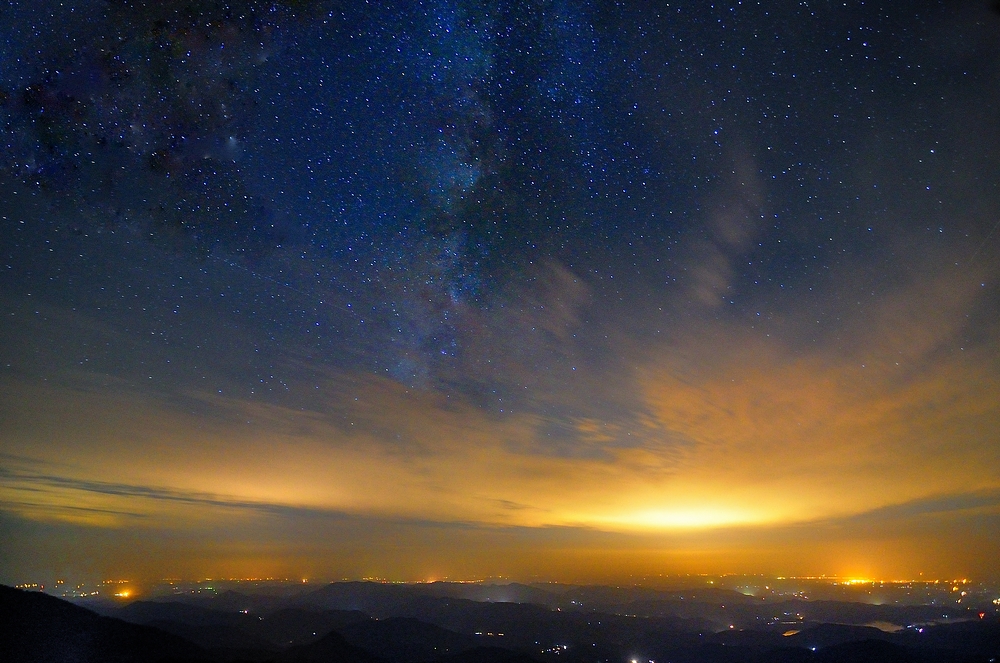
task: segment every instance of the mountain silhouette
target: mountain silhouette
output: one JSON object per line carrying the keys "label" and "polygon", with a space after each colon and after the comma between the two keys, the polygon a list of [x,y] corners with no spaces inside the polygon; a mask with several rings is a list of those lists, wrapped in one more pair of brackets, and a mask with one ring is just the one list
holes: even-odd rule
{"label": "mountain silhouette", "polygon": [[[162,601],[137,601],[125,607],[99,606],[103,614],[48,595],[0,586],[0,663],[249,663],[628,663],[869,663],[983,663],[1000,658],[1000,611],[984,606],[978,609],[935,606],[884,606],[833,601],[785,601],[748,597],[736,602],[723,591],[655,592],[636,588],[551,591],[549,599],[559,605],[496,601],[498,590],[536,596],[527,586],[470,588],[448,584],[407,586],[373,583],[338,583],[307,595],[288,593],[255,604],[244,595],[173,595]],[[902,618],[937,617],[926,621],[895,621],[887,631],[864,625],[873,616]],[[320,605],[364,605],[383,613],[378,620],[359,610],[334,609]],[[591,606],[600,601],[619,608],[600,612]],[[669,616],[675,608],[692,617]],[[448,595],[480,596],[483,602]],[[636,610],[646,603],[653,615]],[[562,599],[571,592],[574,597],[568,605]]]}
{"label": "mountain silhouette", "polygon": [[314,610],[299,608],[285,608],[263,616],[257,623],[253,632],[275,644],[283,647],[306,644],[317,641],[334,630],[342,632],[345,626],[370,622],[371,618],[361,611],[349,610]]}
{"label": "mountain silhouette", "polygon": [[160,661],[200,661],[208,659],[206,652],[192,643],[153,627],[131,624],[118,619],[101,616],[89,610],[39,592],[28,592],[0,585],[0,659],[17,663],[152,663]]}
{"label": "mountain silhouette", "polygon": [[365,651],[348,643],[341,635],[335,632],[331,632],[316,642],[306,645],[295,646],[288,649],[275,659],[279,663],[385,663],[384,661]]}
{"label": "mountain silhouette", "polygon": [[382,658],[400,663],[417,663],[474,649],[482,646],[482,640],[476,636],[461,634],[411,618],[391,618],[383,620],[375,620],[353,624],[343,627],[339,631],[349,643],[366,650]]}

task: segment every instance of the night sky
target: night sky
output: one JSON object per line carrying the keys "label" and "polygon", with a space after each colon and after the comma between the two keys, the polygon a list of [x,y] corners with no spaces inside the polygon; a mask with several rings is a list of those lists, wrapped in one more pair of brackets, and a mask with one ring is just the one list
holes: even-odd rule
{"label": "night sky", "polygon": [[148,578],[276,575],[312,578],[625,580],[680,572],[850,575],[883,578],[997,576],[1000,539],[1000,12],[988,2],[592,2],[561,0],[433,1],[10,0],[0,13],[0,583],[53,575]]}

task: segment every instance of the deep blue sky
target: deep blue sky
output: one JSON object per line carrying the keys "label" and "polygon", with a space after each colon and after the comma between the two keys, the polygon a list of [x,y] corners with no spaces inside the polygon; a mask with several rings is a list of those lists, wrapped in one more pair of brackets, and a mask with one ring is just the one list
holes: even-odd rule
{"label": "deep blue sky", "polygon": [[[999,503],[997,336],[1000,182],[1000,15],[985,2],[614,3],[606,2],[87,2],[7,2],[0,9],[0,374],[0,525],[20,541],[0,577],[122,565],[150,575],[160,571],[129,556],[138,536],[149,559],[169,559],[176,536],[200,542],[179,571],[273,568],[318,573],[531,573],[530,561],[584,549],[573,572],[585,577],[612,549],[628,551],[622,569],[659,568],[706,549],[705,570],[838,572],[845,557],[860,572],[982,572],[998,542],[976,540]],[[360,549],[400,527],[444,528],[395,554],[340,550],[310,518],[341,518]],[[209,527],[227,509],[248,511],[219,541]],[[442,541],[479,550],[465,566],[436,551]],[[103,542],[75,557],[54,557],[64,538]],[[888,556],[870,553],[879,527],[889,532]],[[764,538],[737,546],[746,526]],[[955,544],[928,553],[927,539]]]}

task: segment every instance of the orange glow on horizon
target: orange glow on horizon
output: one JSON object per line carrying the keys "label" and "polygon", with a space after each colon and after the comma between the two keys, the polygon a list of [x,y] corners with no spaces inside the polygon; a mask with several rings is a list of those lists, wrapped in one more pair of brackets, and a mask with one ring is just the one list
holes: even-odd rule
{"label": "orange glow on horizon", "polygon": [[[628,422],[566,417],[562,434],[574,436],[575,445],[557,453],[545,446],[548,419],[530,412],[496,416],[469,402],[364,374],[333,373],[323,378],[355,426],[280,405],[199,393],[187,396],[224,415],[208,420],[144,392],[94,389],[66,394],[52,385],[0,382],[0,398],[11,413],[5,445],[8,473],[0,484],[0,499],[14,516],[55,528],[78,528],[114,536],[134,532],[202,537],[209,551],[216,536],[246,536],[237,549],[251,549],[258,537],[285,552],[239,555],[216,570],[268,569],[297,577],[322,577],[329,543],[367,537],[365,545],[343,547],[345,573],[421,579],[431,567],[451,577],[518,571],[534,564],[558,574],[561,563],[571,563],[579,576],[606,574],[610,559],[618,576],[667,570],[734,571],[768,570],[780,574],[830,574],[851,578],[900,577],[922,570],[962,573],[974,547],[988,544],[976,519],[1000,514],[1000,483],[983,460],[996,455],[992,434],[1000,423],[1000,386],[979,356],[935,355],[904,381],[893,364],[861,363],[851,353],[796,352],[765,338],[719,324],[710,333],[634,350],[635,371],[618,379],[628,383],[641,415]],[[415,560],[368,567],[360,562],[371,549],[391,551],[398,540],[402,549],[423,551]],[[890,308],[871,324],[890,330],[895,311]],[[438,560],[439,551],[463,550],[466,560]],[[211,553],[190,558],[190,566],[211,565]],[[955,535],[920,538],[925,531],[954,531]],[[914,353],[932,342],[921,336]]]}

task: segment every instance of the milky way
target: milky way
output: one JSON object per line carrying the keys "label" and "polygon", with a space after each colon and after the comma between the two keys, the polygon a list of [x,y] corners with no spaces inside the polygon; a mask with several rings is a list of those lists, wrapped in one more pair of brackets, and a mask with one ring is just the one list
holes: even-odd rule
{"label": "milky way", "polygon": [[[625,548],[666,553],[713,549],[713,569],[751,570],[773,545],[776,563],[797,557],[792,523],[837,523],[843,541],[867,540],[866,517],[885,525],[906,552],[937,525],[903,520],[961,506],[956,546],[1000,505],[998,318],[1000,87],[999,15],[986,2],[661,4],[590,2],[79,1],[10,3],[0,10],[0,372],[0,500],[7,530],[48,550],[73,526],[93,537],[140,536],[156,551],[163,532],[190,532],[180,507],[290,513],[282,526],[250,522],[231,539],[268,541],[251,562],[324,569],[320,553],[287,544],[312,528],[303,512],[356,519],[350,537],[414,523],[514,535],[516,551],[562,549],[543,534],[555,525],[582,538],[573,549]],[[340,551],[346,569],[372,569],[384,559]],[[738,554],[734,527],[771,532]],[[865,545],[845,543],[858,565],[875,564]],[[106,517],[74,516],[74,499]],[[2,577],[32,566],[17,555]],[[486,552],[475,572],[496,572]]]}

